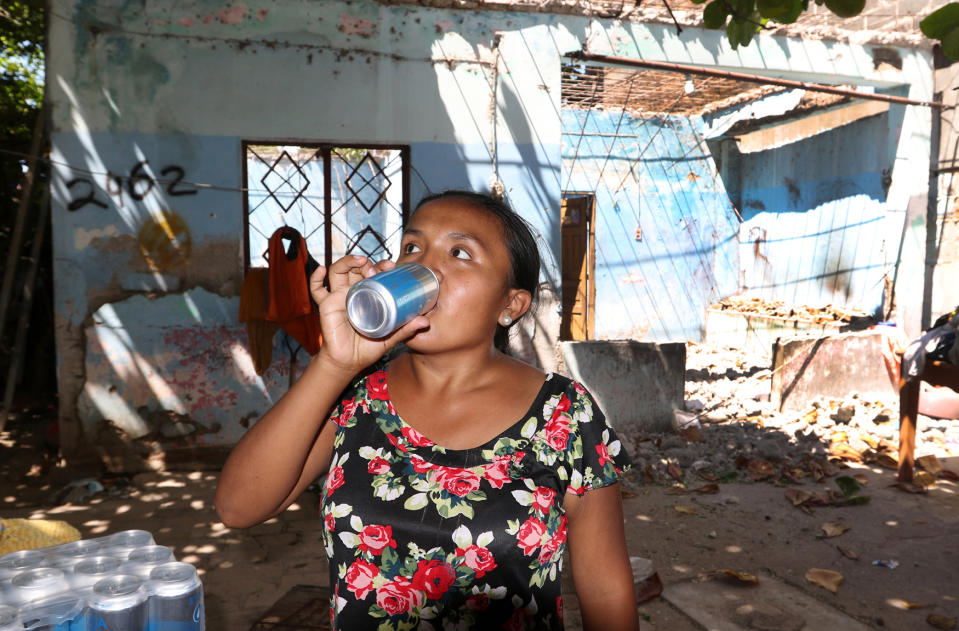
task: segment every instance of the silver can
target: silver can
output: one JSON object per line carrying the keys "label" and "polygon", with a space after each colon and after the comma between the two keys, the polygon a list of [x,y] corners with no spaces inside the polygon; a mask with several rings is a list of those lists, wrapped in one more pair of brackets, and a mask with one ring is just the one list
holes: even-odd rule
{"label": "silver can", "polygon": [[70,568],[78,562],[88,557],[94,556],[100,551],[101,545],[96,541],[82,539],[58,546],[54,549],[48,551],[47,558],[50,565],[66,569]]}
{"label": "silver can", "polygon": [[86,628],[101,631],[142,631],[147,623],[148,617],[147,605],[148,595],[140,578],[131,575],[119,574],[99,580],[87,594],[87,607],[85,617]]}
{"label": "silver can", "polygon": [[149,618],[149,631],[205,631],[205,614],[203,604],[203,588],[194,566],[183,562],[171,562],[157,566],[150,574],[149,586],[151,594],[148,604]]}
{"label": "silver can", "polygon": [[130,553],[128,560],[124,565],[124,572],[138,576],[145,580],[148,579],[152,570],[160,565],[171,562],[176,560],[173,550],[168,547],[160,545],[154,545],[139,548]]}
{"label": "silver can", "polygon": [[74,589],[83,589],[91,587],[101,580],[112,575],[123,573],[121,569],[124,563],[121,559],[113,556],[94,556],[82,560],[76,563],[71,569],[68,577]]}
{"label": "silver can", "polygon": [[0,581],[8,581],[15,575],[27,569],[38,567],[42,566],[46,564],[46,559],[44,554],[37,550],[22,550],[0,556]]}
{"label": "silver can", "polygon": [[358,282],[351,287],[346,298],[347,317],[357,331],[371,338],[385,337],[419,315],[428,312],[435,305],[439,288],[439,279],[429,267],[415,263],[402,263],[390,270],[382,272]]}
{"label": "silver can", "polygon": [[156,544],[152,535],[149,531],[132,529],[118,532],[95,540],[101,545],[101,554],[106,554],[116,556],[125,560],[132,551],[138,548]]}
{"label": "silver can", "polygon": [[13,577],[4,595],[6,604],[21,606],[32,601],[41,599],[67,591],[70,587],[64,571],[58,568],[48,567],[38,567],[24,570]]}

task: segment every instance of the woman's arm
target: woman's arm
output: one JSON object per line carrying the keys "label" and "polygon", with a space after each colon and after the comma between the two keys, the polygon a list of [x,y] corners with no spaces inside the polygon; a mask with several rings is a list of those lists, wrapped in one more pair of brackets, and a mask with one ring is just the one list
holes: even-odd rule
{"label": "woman's arm", "polygon": [[388,261],[374,266],[366,257],[348,255],[330,267],[330,292],[323,289],[326,268],[319,267],[310,279],[312,296],[319,306],[323,341],[321,348],[298,381],[239,441],[225,464],[216,490],[215,505],[218,515],[227,526],[244,528],[257,524],[281,512],[315,479],[327,471],[331,457],[335,426],[325,422],[338,397],[357,373],[373,363],[394,346],[429,323],[422,315],[382,340],[371,340],[356,333],[346,318],[345,296],[350,286],[362,279],[393,266]]}
{"label": "woman's arm", "polygon": [[625,537],[620,489],[620,485],[617,483],[587,492],[580,496],[568,494],[564,500],[568,521],[568,541],[573,579],[581,609],[584,631],[637,631],[638,618],[633,579]]}

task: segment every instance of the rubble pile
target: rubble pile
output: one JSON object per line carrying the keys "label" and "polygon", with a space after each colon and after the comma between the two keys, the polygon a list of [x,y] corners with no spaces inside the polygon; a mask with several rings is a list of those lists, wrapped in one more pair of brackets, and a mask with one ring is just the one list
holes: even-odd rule
{"label": "rubble pile", "polygon": [[[845,463],[857,462],[895,470],[898,466],[898,396],[865,399],[854,393],[844,400],[822,398],[814,401],[805,411],[781,412],[769,401],[771,374],[768,360],[734,349],[690,343],[687,348],[685,413],[676,413],[675,432],[636,437],[631,448],[635,473],[646,482],[683,483],[746,481],[800,482],[837,476]],[[919,416],[916,454],[943,457],[959,455],[959,420],[943,420]],[[932,471],[933,476],[950,477],[951,472]],[[928,477],[918,476],[917,482],[929,482]],[[928,470],[938,468],[927,459]]]}
{"label": "rubble pile", "polygon": [[821,324],[836,322],[847,324],[856,324],[864,322],[874,323],[870,315],[858,309],[835,305],[816,306],[804,305],[789,305],[779,300],[767,300],[756,297],[729,297],[710,307],[718,310],[803,321]]}

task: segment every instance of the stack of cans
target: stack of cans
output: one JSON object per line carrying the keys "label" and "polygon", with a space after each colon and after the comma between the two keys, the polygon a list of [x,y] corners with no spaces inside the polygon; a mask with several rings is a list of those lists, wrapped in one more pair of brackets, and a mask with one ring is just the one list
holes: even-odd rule
{"label": "stack of cans", "polygon": [[0,631],[205,631],[202,584],[193,565],[176,561],[172,549],[156,544],[149,531],[127,530],[96,539],[81,540],[37,550],[20,551],[0,556]]}

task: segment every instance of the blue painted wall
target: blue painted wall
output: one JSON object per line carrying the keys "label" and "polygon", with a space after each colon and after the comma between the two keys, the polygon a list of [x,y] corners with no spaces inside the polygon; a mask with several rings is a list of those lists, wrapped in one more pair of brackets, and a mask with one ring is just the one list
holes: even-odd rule
{"label": "blue painted wall", "polygon": [[568,110],[563,112],[564,191],[593,193],[596,197],[596,303],[595,338],[627,338],[667,341],[702,340],[707,305],[737,292],[739,223],[703,137],[701,119],[676,117],[638,118],[619,112]]}

